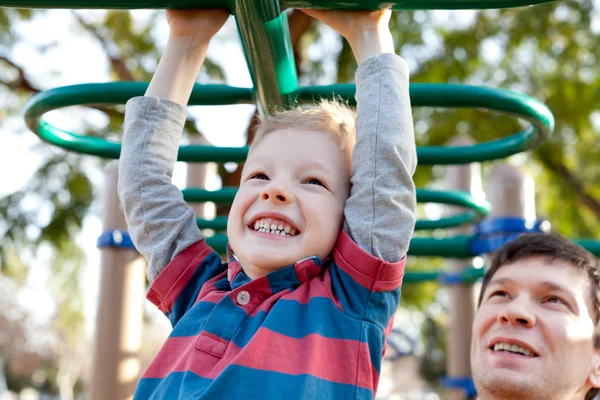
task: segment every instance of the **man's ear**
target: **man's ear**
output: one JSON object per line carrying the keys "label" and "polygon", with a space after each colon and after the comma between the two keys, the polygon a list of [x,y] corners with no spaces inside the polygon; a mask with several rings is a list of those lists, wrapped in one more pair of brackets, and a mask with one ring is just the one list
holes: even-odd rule
{"label": "man's ear", "polygon": [[592,361],[592,369],[588,378],[589,381],[593,388],[600,388],[600,349],[596,349],[594,353]]}

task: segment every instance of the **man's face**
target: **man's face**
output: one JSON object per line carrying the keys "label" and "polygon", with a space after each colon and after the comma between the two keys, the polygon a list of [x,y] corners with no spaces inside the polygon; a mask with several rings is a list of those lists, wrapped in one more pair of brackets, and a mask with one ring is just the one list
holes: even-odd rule
{"label": "man's face", "polygon": [[251,150],[243,171],[240,187],[230,211],[227,231],[231,247],[246,273],[253,279],[309,256],[327,257],[332,250],[342,226],[344,204],[349,194],[350,180],[350,168],[343,152],[326,132],[281,130],[268,134]]}
{"label": "man's face", "polygon": [[499,268],[485,290],[480,307],[475,316],[472,333],[471,360],[474,382],[482,399],[583,399],[589,389],[598,385],[599,356],[593,345],[594,324],[589,280],[584,271],[558,259],[551,263],[547,258],[531,257]]}

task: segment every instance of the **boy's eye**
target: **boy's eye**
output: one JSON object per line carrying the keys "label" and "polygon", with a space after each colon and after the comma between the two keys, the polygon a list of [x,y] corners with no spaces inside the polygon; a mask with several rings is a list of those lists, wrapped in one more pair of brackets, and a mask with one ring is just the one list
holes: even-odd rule
{"label": "boy's eye", "polygon": [[256,173],[252,175],[248,178],[248,180],[253,179],[265,180],[269,180],[268,176],[263,173]]}

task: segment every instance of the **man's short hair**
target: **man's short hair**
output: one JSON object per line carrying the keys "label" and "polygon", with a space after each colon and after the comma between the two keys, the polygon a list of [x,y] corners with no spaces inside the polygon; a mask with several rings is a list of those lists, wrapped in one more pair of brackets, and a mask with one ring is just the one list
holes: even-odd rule
{"label": "man's short hair", "polygon": [[[525,234],[520,236],[515,240],[507,244],[496,253],[489,269],[484,276],[478,303],[480,306],[485,291],[491,280],[500,267],[524,259],[534,257],[546,258],[551,262],[558,260],[566,262],[579,269],[583,270],[588,277],[590,285],[590,295],[592,303],[592,317],[595,325],[593,341],[595,349],[600,349],[600,263],[593,255],[582,247],[571,242],[559,234],[554,233],[550,234],[537,233],[535,234]],[[585,400],[592,399],[599,393],[600,389],[592,389],[586,395]]]}
{"label": "man's short hair", "polygon": [[277,130],[292,129],[316,131],[322,132],[331,136],[351,162],[352,151],[356,142],[356,113],[348,104],[338,99],[332,100],[322,100],[310,108],[304,109],[298,107],[277,112],[270,116],[261,120],[256,129],[254,138],[251,145],[251,149],[255,146],[267,135]]}

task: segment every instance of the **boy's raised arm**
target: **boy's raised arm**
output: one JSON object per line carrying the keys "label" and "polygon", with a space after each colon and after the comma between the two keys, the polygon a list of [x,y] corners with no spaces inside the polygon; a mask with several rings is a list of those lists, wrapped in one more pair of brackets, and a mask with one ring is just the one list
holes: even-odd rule
{"label": "boy's raised arm", "polygon": [[118,191],[124,210],[130,234],[137,249],[148,261],[147,273],[150,281],[154,280],[174,256],[203,237],[196,225],[194,212],[184,201],[181,191],[172,184],[171,180],[186,116],[186,106],[197,76],[204,61],[210,40],[228,18],[228,12],[221,10],[183,11],[167,10],[167,16],[171,29],[169,40],[165,51],[144,97],[135,98],[127,102],[123,143],[120,159]]}
{"label": "boy's raised arm", "polygon": [[390,11],[357,12],[304,10],[310,15],[329,25],[347,39],[359,64],[356,75],[357,123],[357,141],[353,152],[352,169],[352,187],[350,196],[345,205],[345,229],[359,246],[371,254],[390,262],[397,262],[405,256],[414,229],[416,202],[415,187],[412,179],[417,163],[413,123],[409,93],[409,72],[405,61],[394,53],[393,41],[389,26]]}

